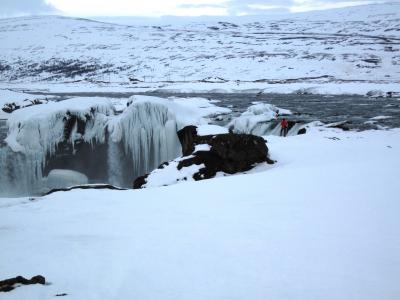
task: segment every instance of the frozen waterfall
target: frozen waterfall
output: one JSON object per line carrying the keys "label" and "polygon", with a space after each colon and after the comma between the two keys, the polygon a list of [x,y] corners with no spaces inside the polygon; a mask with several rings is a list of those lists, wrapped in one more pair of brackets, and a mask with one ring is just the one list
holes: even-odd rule
{"label": "frozen waterfall", "polygon": [[[138,101],[130,106],[119,116],[110,121],[108,128],[111,140],[109,146],[113,153],[118,146],[122,147],[127,158],[132,164],[132,179],[149,172],[157,167],[163,162],[168,161],[179,156],[181,149],[177,135],[178,125],[174,113],[166,106],[158,102],[148,101]],[[109,170],[116,170],[115,165],[119,163],[114,160],[115,155],[112,155],[109,162],[110,166]]]}
{"label": "frozen waterfall", "polygon": [[38,195],[48,190],[46,175],[54,169],[78,171],[88,177],[89,182],[108,183],[129,188],[135,178],[151,171],[163,162],[176,158],[180,153],[180,144],[176,134],[179,125],[174,112],[169,106],[167,102],[146,100],[134,101],[121,115],[115,116],[111,102],[104,98],[84,99],[77,98],[58,102],[51,102],[45,105],[31,107],[22,109],[13,113],[7,123],[8,133],[5,141],[8,145],[0,147],[0,196],[11,196]]}

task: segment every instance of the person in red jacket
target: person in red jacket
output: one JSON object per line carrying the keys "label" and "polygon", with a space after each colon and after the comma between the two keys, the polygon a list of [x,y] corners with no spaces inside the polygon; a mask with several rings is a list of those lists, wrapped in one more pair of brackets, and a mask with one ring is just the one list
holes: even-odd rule
{"label": "person in red jacket", "polygon": [[281,122],[281,127],[280,136],[282,136],[282,135],[286,137],[286,136],[288,132],[288,123],[286,119],[284,117]]}

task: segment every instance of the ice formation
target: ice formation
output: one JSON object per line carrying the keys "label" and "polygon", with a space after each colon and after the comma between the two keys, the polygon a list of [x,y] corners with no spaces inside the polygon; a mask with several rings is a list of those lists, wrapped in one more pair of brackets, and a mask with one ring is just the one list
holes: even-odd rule
{"label": "ice formation", "polygon": [[48,175],[44,180],[47,189],[58,189],[68,187],[72,187],[72,186],[88,184],[88,179],[86,175],[72,170],[65,170],[55,169],[50,171]]}
{"label": "ice formation", "polygon": [[[141,100],[139,99],[132,104],[120,115],[109,122],[108,128],[110,136],[109,148],[114,152],[118,152],[118,145],[122,145],[124,152],[132,163],[133,179],[154,169],[161,163],[177,157],[180,153],[180,144],[177,135],[178,124],[174,112],[168,108],[168,101],[158,101],[150,99]],[[110,168],[113,177],[111,181],[117,182],[120,175],[118,162],[113,159],[116,155],[111,155],[109,163],[111,164]]]}
{"label": "ice formation", "polygon": [[[206,116],[230,112],[229,109],[218,107],[206,99],[198,98],[184,100],[175,98],[165,99],[155,97],[135,96],[125,102],[125,110],[121,107],[122,113],[116,116],[115,105],[107,98],[78,98],[21,109],[12,113],[7,121],[8,133],[6,140],[7,147],[0,147],[0,195],[16,195],[12,192],[18,191],[18,195],[40,194],[47,188],[46,173],[54,169],[68,169],[81,172],[88,177],[89,182],[93,183],[105,180],[109,183],[117,186],[130,187],[134,179],[155,169],[163,162],[172,160],[180,155],[181,148],[176,131],[189,124],[208,126]],[[92,163],[86,164],[88,157],[96,161],[96,166],[101,163],[101,175],[96,171]],[[86,145],[83,151],[82,141]]]}
{"label": "ice formation", "polygon": [[78,141],[84,141],[91,144],[95,142],[104,143],[105,137],[105,129],[110,116],[114,114],[113,106],[106,98],[76,98],[60,102],[50,102],[44,105],[34,106],[18,110],[11,114],[7,122],[8,130],[8,135],[5,141],[8,146],[0,149],[0,164],[1,170],[8,170],[1,172],[0,185],[2,193],[12,190],[17,191],[22,194],[31,193],[37,193],[43,189],[43,172],[46,162],[46,158],[54,155],[60,143],[66,141],[73,145]]}
{"label": "ice formation", "polygon": [[[256,103],[248,108],[247,110],[238,117],[232,120],[228,125],[230,129],[236,132],[241,133],[253,134],[262,136],[263,135],[279,135],[280,131],[280,125],[278,119],[283,116],[290,115],[292,114],[290,110],[279,108],[271,104],[265,103]],[[294,125],[289,132],[289,135],[297,131],[303,126],[299,124]]]}
{"label": "ice formation", "polygon": [[[8,136],[5,140],[10,148],[15,152],[21,152],[27,155],[33,154],[37,155],[40,161],[43,162],[46,154],[54,154],[58,144],[67,138],[70,143],[74,144],[77,140],[82,139],[87,142],[91,142],[95,141],[104,142],[104,132],[109,116],[113,116],[113,107],[109,101],[103,98],[92,98],[91,100],[78,98],[68,100],[59,102],[50,102],[45,107],[41,106],[34,106],[14,112],[7,123],[9,130]],[[79,127],[79,121],[71,122],[72,127],[66,137],[66,123],[75,120],[79,120],[85,123],[82,133]]]}

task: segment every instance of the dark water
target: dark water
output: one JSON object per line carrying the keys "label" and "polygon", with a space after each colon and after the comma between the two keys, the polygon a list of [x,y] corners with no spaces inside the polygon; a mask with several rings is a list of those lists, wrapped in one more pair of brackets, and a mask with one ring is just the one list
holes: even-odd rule
{"label": "dark water", "polygon": [[[253,102],[263,102],[272,104],[281,108],[290,109],[294,115],[288,118],[302,122],[320,121],[324,123],[347,122],[348,127],[355,130],[376,129],[382,126],[391,128],[400,127],[400,98],[371,98],[363,96],[353,95],[337,95],[333,96],[317,95],[274,94],[263,94],[259,95],[253,94],[168,94],[152,93],[151,95],[162,97],[170,96],[179,97],[200,97],[222,101],[216,105],[232,108],[234,116],[241,113],[247,109]],[[377,116],[388,116],[392,118],[377,120],[372,124],[368,121]]]}
{"label": "dark water", "polygon": [[[196,93],[184,93],[180,94],[174,93],[155,92],[139,93],[96,93],[92,92],[72,93],[43,93],[37,92],[34,94],[58,97],[61,101],[68,98],[80,96],[85,97],[103,97],[126,98],[135,95],[145,95],[161,97],[177,97],[182,98],[199,97],[221,101],[217,105],[231,108],[233,112],[231,115],[225,117],[223,121],[214,121],[223,125],[232,118],[246,110],[254,102],[263,102],[273,104],[281,108],[289,109],[294,113],[288,119],[300,122],[320,121],[326,123],[347,122],[346,126],[355,130],[378,129],[385,127],[391,128],[400,127],[400,98],[372,98],[356,95],[308,95],[286,94],[238,94],[206,93],[202,94]],[[371,118],[379,116],[388,116],[390,118],[371,121]],[[2,125],[0,122],[0,141],[3,137],[2,130]]]}

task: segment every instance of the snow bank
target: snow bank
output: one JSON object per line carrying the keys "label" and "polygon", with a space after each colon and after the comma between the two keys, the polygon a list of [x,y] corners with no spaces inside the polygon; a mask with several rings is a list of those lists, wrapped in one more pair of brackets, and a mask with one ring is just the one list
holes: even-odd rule
{"label": "snow bank", "polygon": [[197,134],[200,136],[210,135],[217,134],[224,134],[228,133],[228,129],[225,127],[219,126],[217,125],[207,124],[205,125],[201,125],[197,126]]}
{"label": "snow bank", "polygon": [[[266,94],[272,93],[287,94],[298,94],[333,95],[364,95],[368,96],[372,90],[373,94],[384,97],[389,92],[394,92],[396,96],[400,91],[397,83],[389,82],[343,82],[339,80],[334,82],[325,82],[321,83],[315,82],[274,83],[258,82],[242,82],[238,83],[234,81],[230,81],[225,83],[199,83],[195,82],[185,83],[172,83],[162,87],[147,88],[143,88],[142,91],[153,91],[171,93],[187,93],[194,94],[217,93],[232,93],[255,94],[261,93]],[[99,90],[99,87],[92,87]],[[374,93],[378,90],[378,94]]]}
{"label": "snow bank", "polygon": [[4,105],[10,103],[14,103],[20,106],[22,106],[29,104],[31,100],[42,99],[46,98],[45,97],[19,92],[12,91],[7,89],[1,89],[0,92],[0,119],[8,119],[10,116],[10,114],[3,111],[2,109]]}
{"label": "snow bank", "polygon": [[[216,115],[227,114],[232,112],[232,110],[228,108],[216,106],[215,103],[218,103],[218,100],[212,100],[198,97],[184,98],[176,98],[172,97],[168,99],[172,99],[173,103],[183,107],[187,110],[186,112],[178,111],[179,115],[185,113],[186,117],[180,121],[185,125],[199,125],[204,124],[208,121],[206,117],[211,117]],[[177,110],[174,106],[173,110]],[[182,116],[179,117],[182,118]]]}
{"label": "snow bank", "polygon": [[48,176],[44,179],[46,183],[47,190],[58,189],[68,187],[72,187],[74,186],[88,184],[89,181],[85,174],[80,173],[72,170],[66,170],[54,169],[49,172]]}
{"label": "snow bank", "polygon": [[51,285],[20,287],[10,293],[2,295],[6,300],[21,299],[42,300],[53,299],[56,294],[66,293],[73,299],[155,299],[170,300],[189,299],[193,300],[208,299],[318,299],[341,300],[345,299],[382,300],[396,299],[400,293],[399,237],[400,231],[398,174],[400,167],[400,130],[356,132],[345,132],[333,129],[320,131],[316,128],[305,135],[285,138],[269,137],[268,144],[272,156],[278,160],[277,164],[265,172],[234,176],[157,188],[129,191],[75,191],[54,194],[31,202],[26,199],[3,199],[0,203],[1,242],[6,246],[0,248],[2,277],[44,275]]}
{"label": "snow bank", "polygon": [[166,186],[178,183],[189,181],[194,181],[193,176],[196,173],[206,165],[202,164],[198,165],[193,165],[186,167],[184,167],[179,170],[177,168],[180,161],[184,160],[189,158],[189,156],[178,158],[173,160],[164,165],[163,168],[152,171],[146,179],[146,184],[144,184],[142,188],[150,188]]}

